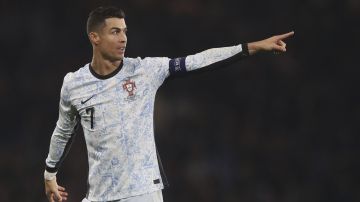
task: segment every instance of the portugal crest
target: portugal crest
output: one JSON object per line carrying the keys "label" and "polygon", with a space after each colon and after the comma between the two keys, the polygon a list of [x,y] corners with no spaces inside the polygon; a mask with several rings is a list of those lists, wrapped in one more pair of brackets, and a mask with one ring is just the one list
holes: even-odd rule
{"label": "portugal crest", "polygon": [[135,82],[130,80],[130,78],[128,78],[123,85],[123,88],[126,92],[127,90],[128,96],[128,98],[131,98],[135,96],[135,92],[134,91],[136,90],[136,86]]}

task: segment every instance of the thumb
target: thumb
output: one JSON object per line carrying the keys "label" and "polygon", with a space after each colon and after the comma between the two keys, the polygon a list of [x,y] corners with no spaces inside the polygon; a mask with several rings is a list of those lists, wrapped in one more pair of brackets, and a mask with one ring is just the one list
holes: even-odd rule
{"label": "thumb", "polygon": [[56,201],[62,201],[62,198],[58,190],[55,190],[54,193],[54,197]]}

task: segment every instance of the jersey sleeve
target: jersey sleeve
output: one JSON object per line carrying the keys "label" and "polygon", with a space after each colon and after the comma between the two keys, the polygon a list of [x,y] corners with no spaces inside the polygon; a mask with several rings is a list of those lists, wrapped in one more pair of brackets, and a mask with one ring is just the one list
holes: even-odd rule
{"label": "jersey sleeve", "polygon": [[144,68],[147,70],[149,77],[148,77],[150,81],[154,86],[159,87],[170,74],[169,69],[169,64],[170,58],[164,57],[147,57],[149,58],[144,58],[144,60],[142,60],[142,65],[146,67]]}
{"label": "jersey sleeve", "polygon": [[48,155],[46,159],[46,171],[53,173],[57,171],[67,152],[71,145],[75,127],[78,121],[77,118],[77,112],[75,108],[71,104],[70,99],[70,95],[68,90],[67,81],[70,77],[70,73],[65,76],[63,84],[61,89],[59,109],[59,117],[54,130],[51,138],[49,151]]}
{"label": "jersey sleeve", "polygon": [[181,75],[187,72],[210,66],[217,63],[224,62],[224,63],[230,61],[237,61],[248,56],[249,54],[247,44],[240,44],[240,45],[228,47],[216,48],[209,49],[199,53],[180,58],[171,59],[169,62],[169,71],[171,75]]}
{"label": "jersey sleeve", "polygon": [[150,77],[149,79],[158,87],[162,84],[167,77],[172,76],[184,75],[187,71],[188,72],[217,64],[222,64],[218,66],[227,66],[230,62],[235,62],[249,56],[247,44],[240,44],[240,45],[228,47],[216,48],[209,49],[199,53],[192,55],[172,59],[165,57],[150,58],[145,58],[141,61],[143,66],[146,68]]}

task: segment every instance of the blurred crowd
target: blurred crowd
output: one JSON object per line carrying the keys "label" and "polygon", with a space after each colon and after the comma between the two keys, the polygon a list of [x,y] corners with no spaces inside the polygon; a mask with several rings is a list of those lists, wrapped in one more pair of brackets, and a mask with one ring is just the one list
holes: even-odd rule
{"label": "blurred crowd", "polygon": [[[59,96],[63,78],[67,72],[76,70],[91,60],[91,46],[87,38],[85,26],[88,13],[99,5],[114,5],[124,8],[129,31],[126,57],[166,56],[171,57],[187,56],[209,48],[235,45],[240,43],[253,41],[294,30],[296,35],[287,41],[289,51],[283,55],[262,54],[240,61],[223,69],[167,80],[158,91],[155,112],[155,131],[157,144],[170,187],[163,191],[165,202],[220,202],[246,201],[251,202],[351,202],[360,201],[359,157],[360,153],[360,95],[356,93],[360,85],[359,76],[358,53],[360,30],[360,0],[286,0],[275,1],[197,0],[67,1],[17,1],[1,0],[0,5],[0,69],[0,101],[1,117],[0,166],[0,202],[33,202],[46,201],[43,186],[43,173],[51,135],[58,117]],[[86,194],[87,158],[83,135],[79,133],[58,175],[58,182],[66,187],[70,195],[69,201],[80,201]]]}

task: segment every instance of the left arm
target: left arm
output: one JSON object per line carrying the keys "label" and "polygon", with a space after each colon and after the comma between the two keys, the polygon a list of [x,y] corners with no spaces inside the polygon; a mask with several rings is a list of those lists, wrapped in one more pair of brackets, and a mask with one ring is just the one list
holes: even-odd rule
{"label": "left arm", "polygon": [[212,65],[216,63],[223,62],[226,60],[236,61],[249,56],[248,48],[247,44],[240,44],[240,45],[228,47],[216,48],[209,49],[196,54],[184,57],[172,59],[169,62],[169,69],[170,75],[181,75],[187,72],[195,70]]}
{"label": "left arm", "polygon": [[254,55],[259,52],[273,51],[280,52],[286,52],[286,45],[283,40],[293,35],[295,32],[290,32],[288,33],[274,36],[263,40],[235,46],[219,48],[215,48],[209,49],[199,53],[185,57],[172,59],[169,62],[169,69],[170,75],[174,75],[183,74],[186,72],[196,70],[219,62],[228,61],[237,61],[242,59],[248,56]]}

